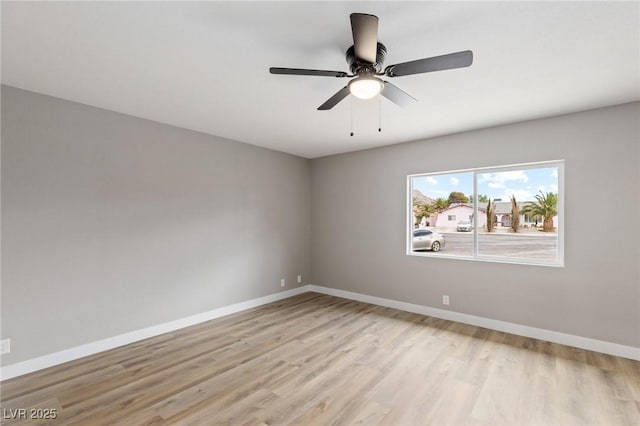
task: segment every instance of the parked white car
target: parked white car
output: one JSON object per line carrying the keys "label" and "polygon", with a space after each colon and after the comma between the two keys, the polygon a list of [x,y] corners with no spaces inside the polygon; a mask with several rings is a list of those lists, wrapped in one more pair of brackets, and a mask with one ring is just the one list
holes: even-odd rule
{"label": "parked white car", "polygon": [[457,225],[457,231],[462,232],[460,231],[468,232],[472,231],[473,227],[473,226],[470,220],[460,220]]}

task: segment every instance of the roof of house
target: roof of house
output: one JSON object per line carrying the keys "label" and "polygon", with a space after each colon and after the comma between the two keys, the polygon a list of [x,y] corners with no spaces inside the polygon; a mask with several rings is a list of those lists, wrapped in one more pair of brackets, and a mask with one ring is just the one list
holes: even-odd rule
{"label": "roof of house", "polygon": [[[510,214],[512,209],[511,202],[496,201],[498,202],[491,203],[495,206],[494,212],[497,214]],[[451,205],[446,209],[443,210],[443,212],[459,207],[464,207],[468,208],[473,209],[473,203],[456,203]],[[483,202],[478,202],[478,210],[486,213],[487,204],[489,203]],[[521,209],[524,203],[517,203],[519,211]]]}
{"label": "roof of house", "polygon": [[[451,205],[446,209],[442,210],[442,212],[445,212],[451,210],[455,208],[463,207],[471,209],[473,209],[473,203],[456,203]],[[480,205],[483,203],[479,203],[478,205],[478,209],[483,212],[486,211],[486,204],[485,202],[485,206]]]}

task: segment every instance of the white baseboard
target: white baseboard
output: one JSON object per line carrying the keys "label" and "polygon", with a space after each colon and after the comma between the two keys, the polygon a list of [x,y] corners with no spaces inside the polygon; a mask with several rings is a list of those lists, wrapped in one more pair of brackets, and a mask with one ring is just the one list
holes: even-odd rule
{"label": "white baseboard", "polygon": [[228,315],[280,300],[309,291],[308,284],[289,290],[276,293],[262,297],[219,308],[206,312],[161,324],[134,331],[53,353],[6,366],[0,368],[0,381],[6,380],[56,365],[125,345],[176,330]]}
{"label": "white baseboard", "polygon": [[533,338],[640,361],[640,348],[629,346],[522,325],[404,302],[310,284],[285,291],[223,307],[199,314],[86,344],[6,366],[0,368],[0,381],[6,380],[46,368],[169,332],[280,300],[310,291],[391,308],[477,326],[518,335]]}
{"label": "white baseboard", "polygon": [[357,293],[315,285],[309,285],[309,291],[382,306],[453,321],[537,339],[626,358],[640,361],[640,348],[613,343],[569,334],[517,324],[445,310]]}

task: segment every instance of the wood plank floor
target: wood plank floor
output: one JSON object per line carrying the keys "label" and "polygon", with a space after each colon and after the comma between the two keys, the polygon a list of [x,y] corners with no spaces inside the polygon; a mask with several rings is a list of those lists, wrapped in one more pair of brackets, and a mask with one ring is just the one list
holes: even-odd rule
{"label": "wood plank floor", "polygon": [[235,424],[240,425],[347,425],[354,424],[377,425],[554,425],[585,424],[640,425],[640,362],[629,360],[443,320],[314,293],[305,294],[136,343],[1,383],[1,403],[3,418],[17,408],[56,409],[56,420],[3,419],[1,424],[128,425],[174,424],[181,425]]}

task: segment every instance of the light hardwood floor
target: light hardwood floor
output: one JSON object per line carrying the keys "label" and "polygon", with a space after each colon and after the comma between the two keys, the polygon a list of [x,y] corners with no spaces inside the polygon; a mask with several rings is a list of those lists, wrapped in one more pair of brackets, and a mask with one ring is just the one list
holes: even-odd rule
{"label": "light hardwood floor", "polygon": [[[448,321],[313,293],[305,294],[122,347],[1,383],[1,405],[5,415],[9,409],[56,408],[58,418],[50,424],[91,425],[138,425],[163,424],[196,425],[227,424],[249,425],[278,424],[309,425],[350,424],[383,425],[463,424],[476,425],[575,424],[640,425],[640,362],[634,361]],[[3,424],[39,423],[4,419]]]}

